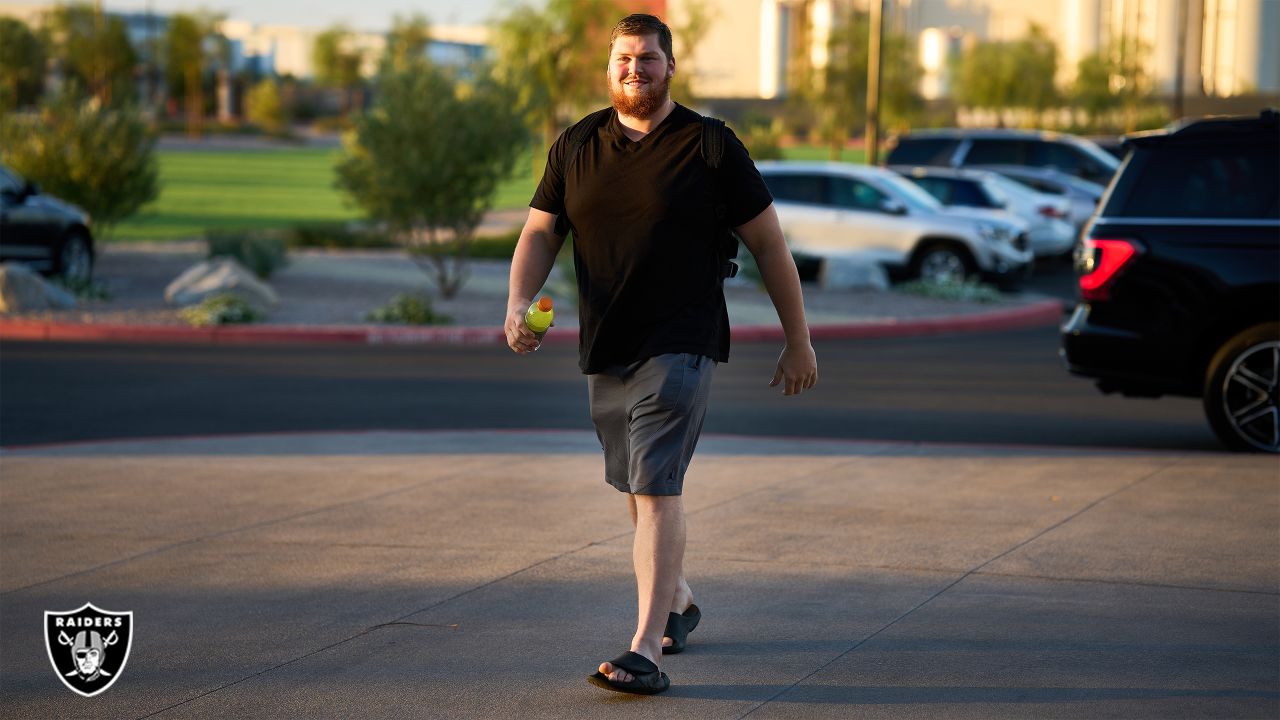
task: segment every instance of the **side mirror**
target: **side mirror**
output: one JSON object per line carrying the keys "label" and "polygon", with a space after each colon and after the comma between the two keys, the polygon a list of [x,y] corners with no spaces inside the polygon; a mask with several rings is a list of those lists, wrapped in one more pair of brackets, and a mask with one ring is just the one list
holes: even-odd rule
{"label": "side mirror", "polygon": [[907,212],[907,207],[898,201],[893,199],[882,200],[879,206],[881,211],[893,215],[905,215]]}

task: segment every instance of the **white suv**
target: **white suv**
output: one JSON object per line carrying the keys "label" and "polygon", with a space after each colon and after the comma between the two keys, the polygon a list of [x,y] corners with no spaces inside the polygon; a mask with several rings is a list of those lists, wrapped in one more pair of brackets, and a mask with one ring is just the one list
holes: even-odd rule
{"label": "white suv", "polygon": [[794,252],[825,258],[856,255],[873,258],[894,273],[936,280],[962,280],[978,275],[1005,285],[1026,275],[1034,257],[1027,243],[1027,223],[1006,213],[972,208],[946,208],[930,195],[892,171],[876,167],[839,163],[761,162],[756,165],[774,197],[776,208],[788,243]]}

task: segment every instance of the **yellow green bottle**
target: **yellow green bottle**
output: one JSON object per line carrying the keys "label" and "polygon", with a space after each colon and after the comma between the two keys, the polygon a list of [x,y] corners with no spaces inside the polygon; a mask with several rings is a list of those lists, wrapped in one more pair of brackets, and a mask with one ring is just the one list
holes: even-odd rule
{"label": "yellow green bottle", "polygon": [[530,305],[525,316],[526,325],[535,335],[540,342],[551,325],[554,318],[553,301],[549,296],[544,296]]}

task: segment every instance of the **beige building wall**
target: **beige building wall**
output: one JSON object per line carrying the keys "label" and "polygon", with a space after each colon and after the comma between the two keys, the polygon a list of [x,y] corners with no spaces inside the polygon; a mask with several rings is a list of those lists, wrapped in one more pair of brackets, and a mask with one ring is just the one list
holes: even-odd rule
{"label": "beige building wall", "polygon": [[[771,4],[771,0],[704,0],[714,15],[710,28],[699,46],[691,53],[677,42],[673,48],[677,59],[677,72],[693,72],[692,84],[695,94],[705,97],[748,98],[761,97],[762,74],[761,70],[764,52],[770,45],[763,33],[762,19],[765,6]],[[667,0],[667,23],[676,28],[686,22],[688,0]]]}

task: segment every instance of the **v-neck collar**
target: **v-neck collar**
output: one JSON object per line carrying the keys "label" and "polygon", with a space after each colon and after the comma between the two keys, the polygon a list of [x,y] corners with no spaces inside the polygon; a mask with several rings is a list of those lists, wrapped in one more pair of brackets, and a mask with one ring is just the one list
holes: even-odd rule
{"label": "v-neck collar", "polygon": [[633,147],[645,145],[647,141],[668,125],[674,115],[684,108],[678,103],[673,101],[673,109],[654,127],[638,140],[633,140],[626,132],[626,128],[622,125],[618,111],[614,108],[611,119],[612,129],[616,137],[624,141],[627,147]]}

